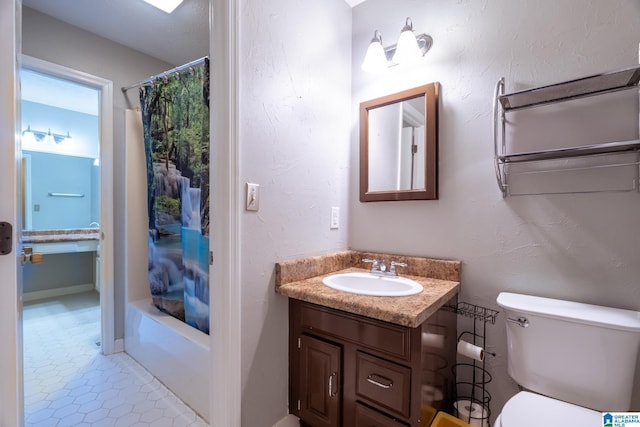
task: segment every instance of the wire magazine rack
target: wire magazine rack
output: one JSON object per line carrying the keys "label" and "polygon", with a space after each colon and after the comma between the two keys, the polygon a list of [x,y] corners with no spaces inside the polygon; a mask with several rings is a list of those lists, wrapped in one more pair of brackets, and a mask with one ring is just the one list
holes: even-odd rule
{"label": "wire magazine rack", "polygon": [[[471,363],[457,363],[452,368],[455,381],[453,393],[455,397],[454,414],[464,421],[474,426],[489,427],[491,395],[487,389],[487,384],[491,382],[492,378],[486,367],[486,356],[480,361],[470,358]],[[486,338],[487,324],[495,324],[496,318],[499,312],[488,308],[465,302],[459,302],[454,306],[446,306],[446,309],[462,316],[472,319],[471,330],[464,331],[457,337],[457,341],[464,340],[483,349],[485,355],[495,356],[495,354],[487,351],[487,342]]]}

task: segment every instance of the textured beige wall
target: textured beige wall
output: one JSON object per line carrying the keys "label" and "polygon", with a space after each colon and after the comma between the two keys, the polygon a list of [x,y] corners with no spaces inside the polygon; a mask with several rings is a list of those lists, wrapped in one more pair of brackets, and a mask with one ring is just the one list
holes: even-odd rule
{"label": "textured beige wall", "polygon": [[[240,9],[240,187],[243,192],[246,181],[260,184],[260,211],[254,212],[242,211],[240,216],[241,238],[242,336],[242,426],[270,426],[286,415],[288,396],[288,298],[274,294],[275,261],[347,249],[348,188],[350,109],[351,10],[343,0],[296,1],[288,0],[243,0]],[[331,206],[341,207],[341,227],[337,230],[329,230]]]}
{"label": "textured beige wall", "polygon": [[[433,81],[441,82],[439,175],[440,193],[439,201],[364,203],[357,202],[357,131],[352,132],[350,174],[350,212],[349,245],[352,249],[388,251],[424,256],[452,258],[462,260],[462,300],[496,308],[495,297],[504,290],[640,310],[639,276],[640,230],[637,225],[640,200],[638,193],[571,194],[502,198],[496,183],[493,161],[492,99],[496,82],[504,75],[508,92],[637,65],[640,36],[640,4],[633,0],[617,0],[610,2],[573,0],[529,2],[524,0],[458,1],[369,0],[353,8],[352,118],[356,117],[358,102]],[[603,138],[605,143],[620,138],[638,139],[638,115],[637,92],[630,93],[600,109],[599,127],[585,131],[589,122],[597,117],[587,115],[570,129],[557,130],[550,119],[571,114],[558,109],[534,126],[518,128],[513,137],[543,147],[561,131],[568,146],[591,143],[590,138]],[[416,31],[431,34],[435,43],[421,65],[380,75],[365,74],[358,68],[374,29],[379,29],[388,45],[394,42],[406,16],[411,16]],[[495,326],[489,326],[489,343],[498,356],[487,361],[495,380],[489,385],[494,415],[517,389],[507,373],[504,317],[501,313]],[[640,411],[640,394],[637,389],[632,409]],[[610,176],[602,170],[596,181]],[[621,112],[616,109],[620,102],[627,107]],[[587,104],[599,101],[591,97]],[[565,178],[556,179],[560,186]]]}

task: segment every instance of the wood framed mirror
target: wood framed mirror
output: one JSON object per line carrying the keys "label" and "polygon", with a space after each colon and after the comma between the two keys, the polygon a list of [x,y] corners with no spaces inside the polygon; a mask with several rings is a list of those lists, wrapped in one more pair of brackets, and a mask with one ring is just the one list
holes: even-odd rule
{"label": "wood framed mirror", "polygon": [[438,104],[439,82],[429,84],[360,103],[360,202],[415,200],[434,200],[438,198]]}

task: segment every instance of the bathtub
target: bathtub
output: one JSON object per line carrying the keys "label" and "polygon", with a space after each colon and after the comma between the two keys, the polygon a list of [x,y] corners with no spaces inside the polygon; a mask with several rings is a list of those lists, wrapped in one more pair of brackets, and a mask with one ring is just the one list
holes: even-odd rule
{"label": "bathtub", "polygon": [[209,339],[208,335],[158,310],[149,298],[128,303],[126,310],[125,335],[125,351],[203,418],[209,422],[209,388],[210,368]]}

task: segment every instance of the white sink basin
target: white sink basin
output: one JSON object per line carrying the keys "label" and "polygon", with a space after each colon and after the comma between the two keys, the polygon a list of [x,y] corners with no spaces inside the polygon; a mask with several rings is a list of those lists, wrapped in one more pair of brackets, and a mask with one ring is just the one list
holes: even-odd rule
{"label": "white sink basin", "polygon": [[323,284],[334,289],[355,294],[375,296],[404,296],[417,294],[423,291],[423,286],[413,280],[401,277],[382,276],[378,276],[367,273],[354,272],[350,273],[336,274],[323,278]]}

